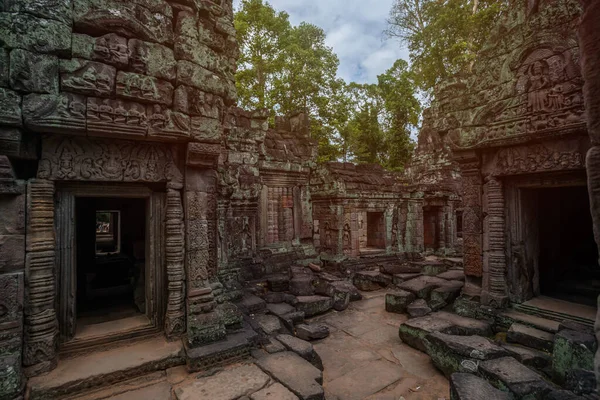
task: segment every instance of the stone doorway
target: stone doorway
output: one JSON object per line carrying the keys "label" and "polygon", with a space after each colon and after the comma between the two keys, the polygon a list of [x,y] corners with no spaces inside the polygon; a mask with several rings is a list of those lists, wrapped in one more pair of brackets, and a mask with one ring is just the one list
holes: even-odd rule
{"label": "stone doorway", "polygon": [[538,286],[535,290],[535,294],[572,302],[594,306],[600,293],[600,269],[597,262],[598,252],[594,239],[588,192],[585,186],[523,189],[522,197],[531,204],[535,212],[536,226],[532,228],[533,238],[537,238],[537,245],[532,243],[536,250],[538,259],[536,275]]}
{"label": "stone doorway", "polygon": [[164,269],[163,264],[164,194],[142,186],[81,185],[59,187],[57,191],[57,232],[59,284],[59,321],[61,337],[61,349],[66,352],[122,339],[153,334],[159,331],[164,317],[163,292]]}
{"label": "stone doorway", "polygon": [[439,238],[438,225],[438,209],[431,207],[423,209],[424,245],[426,251],[436,251],[439,247],[438,236]]}
{"label": "stone doorway", "polygon": [[385,218],[383,212],[367,212],[367,249],[374,250],[381,250],[386,248],[385,243]]}

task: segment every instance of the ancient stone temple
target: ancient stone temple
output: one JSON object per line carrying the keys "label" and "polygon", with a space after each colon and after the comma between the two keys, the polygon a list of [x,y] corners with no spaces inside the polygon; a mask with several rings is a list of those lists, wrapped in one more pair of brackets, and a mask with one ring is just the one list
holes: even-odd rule
{"label": "ancient stone temple", "polygon": [[507,22],[496,27],[489,45],[484,49],[471,77],[447,82],[438,91],[433,109],[436,130],[450,143],[462,174],[464,259],[467,278],[466,294],[495,306],[526,302],[538,296],[545,296],[594,305],[599,291],[592,284],[598,278],[597,249],[594,241],[586,181],[585,158],[590,145],[585,122],[579,47],[576,35],[580,9],[576,1],[550,2],[515,8],[507,18]]}

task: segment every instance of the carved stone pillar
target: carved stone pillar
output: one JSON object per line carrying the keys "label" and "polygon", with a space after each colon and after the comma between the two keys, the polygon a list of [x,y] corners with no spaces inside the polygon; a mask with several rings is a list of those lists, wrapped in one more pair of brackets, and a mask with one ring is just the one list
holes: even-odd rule
{"label": "carved stone pillar", "polygon": [[464,295],[477,299],[481,294],[481,279],[483,275],[482,244],[482,182],[480,172],[480,164],[478,158],[473,155],[466,160],[462,160],[460,166],[463,179],[463,202],[464,206],[463,217],[463,248],[464,268],[466,279],[465,286],[463,290]]}
{"label": "carved stone pillar", "polygon": [[166,243],[166,256],[167,284],[168,296],[167,309],[165,317],[165,335],[170,339],[175,339],[181,336],[186,330],[184,295],[185,289],[184,285],[185,279],[184,260],[185,254],[184,225],[183,220],[184,216],[181,195],[178,190],[168,189],[167,196],[165,229]]}
{"label": "carved stone pillar", "polygon": [[506,248],[505,231],[505,200],[502,182],[494,177],[490,177],[485,186],[484,195],[485,193],[484,211],[486,215],[484,222],[484,234],[485,238],[483,266],[484,275],[483,282],[482,303],[498,307],[502,307],[508,304],[506,273],[507,264],[505,252]]}
{"label": "carved stone pillar", "polygon": [[444,207],[439,207],[437,214],[437,222],[436,220],[438,227],[438,250],[445,251],[446,243],[446,238],[445,231],[446,227],[445,218]]}
{"label": "carved stone pillar", "polygon": [[27,193],[28,216],[27,221],[26,248],[26,297],[23,363],[27,368],[28,375],[34,375],[51,370],[56,366],[57,360],[56,352],[58,335],[58,325],[55,307],[56,286],[55,277],[55,242],[54,219],[54,182],[36,179],[29,183]]}

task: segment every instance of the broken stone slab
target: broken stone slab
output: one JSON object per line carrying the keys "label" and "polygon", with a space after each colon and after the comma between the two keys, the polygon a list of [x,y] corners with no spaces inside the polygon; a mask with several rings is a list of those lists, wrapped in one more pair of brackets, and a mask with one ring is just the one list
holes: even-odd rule
{"label": "broken stone slab", "polygon": [[259,314],[254,316],[254,320],[255,320],[258,326],[265,334],[270,335],[281,333],[283,329],[278,317],[274,315],[269,315]]}
{"label": "broken stone slab", "polygon": [[442,262],[434,261],[420,261],[418,262],[411,262],[410,264],[415,267],[419,268],[421,272],[425,275],[430,276],[435,276],[448,270],[448,266]]}
{"label": "broken stone slab", "polygon": [[437,277],[451,281],[464,281],[465,279],[464,271],[460,270],[450,270],[448,271],[447,271],[437,275]]}
{"label": "broken stone slab", "polygon": [[503,344],[503,347],[514,357],[520,362],[525,365],[539,370],[543,370],[552,364],[552,357],[548,353],[526,347],[520,345],[510,344]]}
{"label": "broken stone slab", "polygon": [[416,274],[421,275],[421,269],[422,268],[405,263],[401,264],[387,264],[379,266],[381,272],[389,275],[408,274]]}
{"label": "broken stone slab", "polygon": [[289,282],[290,280],[288,276],[284,275],[277,275],[273,276],[267,277],[267,281],[269,288],[272,292],[284,292],[289,290]]}
{"label": "broken stone slab", "polygon": [[407,310],[408,314],[412,317],[422,317],[431,313],[432,310],[424,299],[417,299],[411,303],[407,306]]}
{"label": "broken stone slab", "polygon": [[292,278],[289,282],[289,290],[293,295],[300,296],[309,296],[315,294],[315,289],[313,285],[313,277],[306,275],[297,276]]}
{"label": "broken stone slab", "polygon": [[494,386],[503,390],[509,391],[519,399],[523,398],[532,399],[544,399],[546,394],[556,388],[548,382],[539,374],[520,363],[512,357],[505,357],[481,362],[479,366],[479,370],[482,377],[487,380]]}
{"label": "broken stone slab", "polygon": [[254,314],[262,311],[266,308],[266,304],[264,300],[257,296],[247,293],[246,293],[238,305],[241,310],[248,314]]}
{"label": "broken stone slab", "polygon": [[418,273],[404,273],[394,274],[393,277],[393,284],[395,285],[399,285],[409,280],[415,279],[416,278],[422,275],[420,272]]}
{"label": "broken stone slab", "polygon": [[271,380],[268,375],[255,365],[243,365],[228,369],[211,376],[196,379],[179,387],[175,391],[175,396],[177,400],[192,400],[205,398],[209,395],[211,400],[227,400],[236,399],[249,393],[255,392],[263,388]]}
{"label": "broken stone slab", "polygon": [[351,302],[356,301],[360,301],[363,297],[356,286],[355,286],[349,281],[343,280],[341,281],[336,281],[331,283],[330,287],[333,287],[335,291],[345,292],[349,292]]}
{"label": "broken stone slab", "polygon": [[550,333],[541,330],[517,323],[513,323],[510,328],[507,335],[507,341],[510,343],[516,343],[535,349],[551,353],[553,349],[554,335]]}
{"label": "broken stone slab", "polygon": [[485,380],[470,373],[453,373],[450,378],[450,400],[512,400],[509,393],[496,389]]}
{"label": "broken stone slab", "polygon": [[398,290],[393,292],[386,294],[385,301],[385,307],[387,312],[402,314],[406,313],[407,306],[415,300],[416,296],[412,293],[407,291],[402,290]]}
{"label": "broken stone slab", "polygon": [[298,338],[293,336],[289,335],[282,334],[277,336],[278,341],[282,343],[287,349],[294,352],[302,357],[323,372],[323,365],[322,361],[320,357],[314,349],[313,345],[307,341]]}
{"label": "broken stone slab", "polygon": [[283,316],[283,315],[291,313],[296,312],[296,309],[292,306],[286,303],[270,303],[266,305],[266,307],[267,311],[272,314],[278,316]]}
{"label": "broken stone slab", "polygon": [[463,336],[449,335],[438,332],[426,335],[424,343],[427,350],[427,354],[431,357],[433,362],[447,377],[456,372],[462,372],[477,373],[479,362],[492,359],[509,356],[509,352],[503,348],[493,343],[488,339],[480,336]]}
{"label": "broken stone slab", "polygon": [[447,285],[442,286],[435,289],[431,292],[430,299],[430,306],[435,310],[439,310],[447,305],[451,304],[457,299],[461,292],[464,285],[464,283],[460,281],[448,281]]}
{"label": "broken stone slab", "polygon": [[271,337],[268,343],[263,344],[263,348],[267,353],[272,354],[279,352],[285,351],[287,349],[286,348],[282,343],[275,339]]}
{"label": "broken stone slab", "polygon": [[353,281],[354,285],[360,290],[365,291],[372,291],[379,290],[388,286],[392,283],[392,277],[379,271],[360,271],[355,274]]}
{"label": "broken stone slab", "polygon": [[289,390],[279,383],[275,383],[261,390],[250,395],[250,400],[298,400],[298,397],[291,392]]}
{"label": "broken stone slab", "polygon": [[566,380],[568,372],[577,369],[590,370],[594,370],[594,357],[597,347],[596,341],[594,336],[588,333],[569,330],[562,330],[555,334],[552,358],[552,374],[553,378],[557,383],[561,384]]}
{"label": "broken stone slab", "polygon": [[296,336],[301,339],[309,341],[314,340],[318,340],[323,339],[329,336],[329,328],[322,324],[313,323],[311,324],[301,324],[296,326]]}
{"label": "broken stone slab", "polygon": [[288,351],[265,356],[257,360],[257,365],[280,382],[302,400],[324,400],[324,391],[321,385],[323,381],[322,372],[307,361],[293,352]]}
{"label": "broken stone slab", "polygon": [[448,281],[436,277],[426,276],[421,276],[414,279],[410,280],[398,285],[399,288],[413,293],[419,298],[425,299],[429,299],[431,292],[435,289],[446,285]]}
{"label": "broken stone slab", "polygon": [[270,292],[265,295],[264,299],[266,303],[286,303],[292,306],[294,306],[297,302],[296,296],[289,293],[277,292]]}
{"label": "broken stone slab", "polygon": [[185,349],[187,361],[187,368],[189,372],[194,372],[230,364],[241,361],[250,355],[250,350],[258,343],[258,336],[256,332],[248,327],[242,331],[227,335],[226,339],[212,344],[196,347],[190,347],[186,345]]}
{"label": "broken stone slab", "polygon": [[327,295],[327,291],[330,285],[334,282],[343,281],[343,278],[334,275],[327,272],[318,273],[314,282],[315,292],[320,295]]}
{"label": "broken stone slab", "polygon": [[332,308],[333,302],[332,298],[323,296],[298,296],[298,303],[296,307],[299,311],[303,311],[305,313],[305,317],[310,317],[327,312],[329,310]]}
{"label": "broken stone slab", "polygon": [[419,350],[426,352],[424,341],[425,336],[431,333],[439,332],[451,335],[457,335],[468,336],[473,335],[486,336],[490,336],[492,332],[491,324],[487,322],[460,316],[450,313],[441,311],[422,317],[414,318],[409,320],[400,326],[399,331],[399,336],[402,341]]}

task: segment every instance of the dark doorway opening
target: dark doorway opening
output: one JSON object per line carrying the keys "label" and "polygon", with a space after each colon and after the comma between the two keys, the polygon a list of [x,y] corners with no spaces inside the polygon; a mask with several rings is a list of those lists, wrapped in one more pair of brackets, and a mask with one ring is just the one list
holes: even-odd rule
{"label": "dark doorway opening", "polygon": [[587,188],[583,186],[569,187],[534,189],[537,199],[537,213],[539,238],[538,273],[540,294],[546,296],[568,301],[595,306],[600,290],[600,269],[598,265],[598,252],[593,233],[593,224],[590,213],[590,206]]}
{"label": "dark doorway opening", "polygon": [[146,199],[124,198],[99,198],[77,197],[76,204],[77,304],[76,306],[78,326],[93,325],[135,316],[146,313],[145,275],[146,235]]}
{"label": "dark doorway opening", "polygon": [[367,247],[374,249],[385,249],[385,220],[383,212],[367,212]]}
{"label": "dark doorway opening", "polygon": [[458,239],[463,237],[463,211],[461,210],[457,211],[456,212],[456,229]]}
{"label": "dark doorway opening", "polygon": [[439,246],[438,241],[438,219],[437,217],[438,213],[437,208],[434,207],[430,208],[425,208],[423,212],[424,244],[425,250],[437,250]]}

